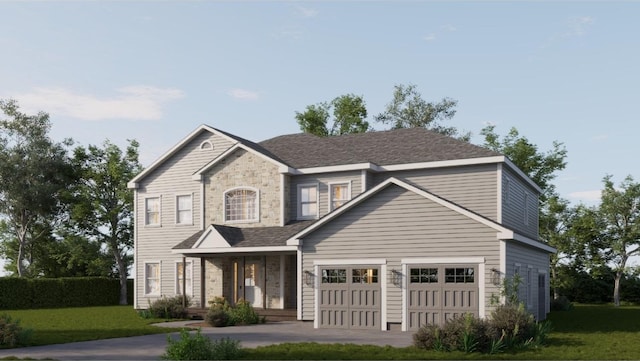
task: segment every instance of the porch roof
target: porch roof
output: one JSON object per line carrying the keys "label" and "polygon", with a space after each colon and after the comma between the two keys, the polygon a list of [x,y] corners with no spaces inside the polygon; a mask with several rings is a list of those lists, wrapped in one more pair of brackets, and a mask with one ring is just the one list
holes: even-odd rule
{"label": "porch roof", "polygon": [[177,250],[197,249],[204,234],[209,230],[213,229],[231,248],[250,247],[273,247],[286,246],[286,241],[291,237],[316,221],[296,221],[283,226],[242,228],[215,224],[210,225],[206,230],[199,231],[173,247],[172,249]]}

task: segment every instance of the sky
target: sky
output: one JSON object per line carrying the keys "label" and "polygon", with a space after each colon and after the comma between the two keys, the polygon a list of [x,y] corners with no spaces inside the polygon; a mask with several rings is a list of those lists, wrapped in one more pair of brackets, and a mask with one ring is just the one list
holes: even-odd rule
{"label": "sky", "polygon": [[43,111],[50,115],[54,140],[73,138],[78,145],[101,144],[105,139],[124,147],[130,138],[139,141],[141,163],[148,165],[203,123],[256,142],[279,135],[299,132],[294,112],[348,93],[364,97],[371,122],[377,130],[385,127],[372,119],[391,101],[394,84],[415,84],[425,100],[437,102],[446,97],[458,100],[456,117],[444,124],[472,132],[474,144],[482,144],[481,128],[493,124],[502,136],[514,127],[543,151],[551,150],[553,141],[562,142],[568,151],[567,166],[554,181],[560,195],[574,203],[597,204],[604,176],[611,174],[616,184],[629,174],[640,180],[637,106],[640,102],[640,2],[630,1],[466,1],[36,1],[0,1],[0,99],[16,99],[24,113]]}

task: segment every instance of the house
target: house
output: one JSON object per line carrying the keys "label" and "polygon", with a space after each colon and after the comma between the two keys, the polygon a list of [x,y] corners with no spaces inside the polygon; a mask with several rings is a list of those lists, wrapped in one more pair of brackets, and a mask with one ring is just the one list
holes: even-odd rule
{"label": "house", "polygon": [[544,319],[549,309],[549,254],[556,250],[538,240],[538,198],[541,190],[504,155],[420,128],[385,131],[322,138],[307,134],[284,135],[256,143],[202,124],[130,182],[135,195],[135,308],[143,309],[160,297],[187,293],[195,306],[206,307],[215,296],[223,296],[232,303],[244,298],[260,309],[296,309],[298,320],[313,321],[316,327],[368,328],[414,330],[426,323],[439,323],[466,312],[482,317],[490,315],[492,295],[499,295],[501,279],[519,274],[522,281],[518,296],[538,319]]}

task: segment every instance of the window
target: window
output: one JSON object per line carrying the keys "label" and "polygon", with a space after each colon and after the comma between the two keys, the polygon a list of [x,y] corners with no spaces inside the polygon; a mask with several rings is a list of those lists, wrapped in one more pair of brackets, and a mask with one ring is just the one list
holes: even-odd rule
{"label": "window", "polygon": [[148,225],[160,225],[160,197],[151,197],[145,199],[145,211],[146,209],[145,224]]}
{"label": "window", "polygon": [[323,269],[322,272],[322,283],[346,283],[347,278],[346,273],[346,269]]}
{"label": "window", "polygon": [[438,268],[412,268],[410,271],[410,283],[438,283]]}
{"label": "window", "polygon": [[160,263],[145,263],[145,294],[160,295]]}
{"label": "window", "polygon": [[237,222],[258,221],[258,192],[254,190],[246,188],[241,188],[228,191],[225,194],[225,221],[230,222]]}
{"label": "window", "polygon": [[329,185],[330,191],[330,195],[329,210],[331,211],[336,209],[341,206],[345,203],[350,200],[350,183],[337,183]]}
{"label": "window", "polygon": [[298,211],[298,219],[312,219],[318,217],[318,185],[298,185],[298,200],[299,204]]}
{"label": "window", "polygon": [[176,224],[192,224],[192,195],[181,195],[176,197]]}
{"label": "window", "polygon": [[200,149],[203,150],[209,150],[213,149],[213,145],[210,141],[206,140],[207,141],[202,142],[200,146]]}
{"label": "window", "polygon": [[176,294],[181,295],[183,288],[183,279],[186,275],[186,295],[191,296],[192,294],[192,265],[191,261],[186,261],[186,274],[183,271],[183,265],[182,261],[176,263]]}
{"label": "window", "polygon": [[378,283],[378,269],[352,269],[352,283],[371,284]]}
{"label": "window", "polygon": [[445,268],[445,283],[475,283],[474,268]]}

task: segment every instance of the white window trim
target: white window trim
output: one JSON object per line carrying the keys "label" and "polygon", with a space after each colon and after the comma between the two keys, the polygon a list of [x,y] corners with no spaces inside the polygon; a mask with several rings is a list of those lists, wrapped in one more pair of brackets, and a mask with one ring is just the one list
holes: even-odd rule
{"label": "white window trim", "polygon": [[[222,195],[222,201],[223,207],[222,211],[223,213],[222,218],[226,224],[256,223],[260,221],[260,193],[259,189],[253,187],[247,186],[241,186],[237,187],[230,188],[224,191]],[[226,201],[226,195],[230,192],[237,190],[249,190],[255,192],[256,196],[256,212],[254,219],[242,220],[227,220],[227,215],[226,210],[227,206]]]}
{"label": "white window trim", "polygon": [[[162,225],[162,197],[161,195],[157,195],[149,194],[144,197],[144,217],[143,221],[144,227],[161,227]],[[158,218],[159,222],[157,223],[150,224],[149,222],[147,210],[147,200],[150,199],[158,199],[159,205],[158,204],[159,209],[159,213]]]}
{"label": "white window trim", "polygon": [[202,142],[199,147],[200,150],[213,150],[214,148],[212,141],[206,140]]}
{"label": "white window trim", "polygon": [[[194,194],[192,193],[185,193],[181,194],[176,194],[175,199],[175,224],[179,226],[192,226],[194,223],[194,210],[193,212],[194,206],[193,208],[194,202]],[[191,216],[191,221],[186,223],[180,223],[179,220],[179,205],[178,198],[181,197],[185,197],[188,196],[191,198],[191,206],[190,210]]]}
{"label": "white window trim", "polygon": [[348,197],[344,201],[345,203],[351,200],[352,196],[352,181],[350,180],[344,180],[346,181],[341,181],[329,182],[328,185],[328,208],[329,212],[333,211],[334,210],[333,206],[332,187],[338,185],[346,185],[347,187],[347,193]]}
{"label": "white window trim", "polygon": [[[161,261],[145,261],[144,264],[143,269],[144,287],[144,295],[147,296],[160,296],[162,293],[162,265]],[[147,273],[147,265],[150,264],[156,264],[158,267],[158,291],[156,292],[149,293],[147,292],[148,288],[148,283],[147,285],[148,280]]]}
{"label": "white window trim", "polygon": [[[188,284],[186,292],[187,296],[193,296],[193,282],[194,284],[193,275],[193,268],[194,262],[188,258],[186,261],[186,266],[189,270],[191,277],[190,288]],[[182,264],[182,260],[176,260],[174,267],[174,286],[176,295],[181,295],[182,289],[179,289],[178,270],[178,265]]]}
{"label": "white window trim", "polygon": [[[297,219],[299,220],[318,219],[320,212],[320,205],[319,198],[320,190],[319,183],[306,183],[304,184],[298,184],[297,187]],[[302,216],[301,188],[306,188],[309,187],[316,187],[316,215],[312,216]]]}

